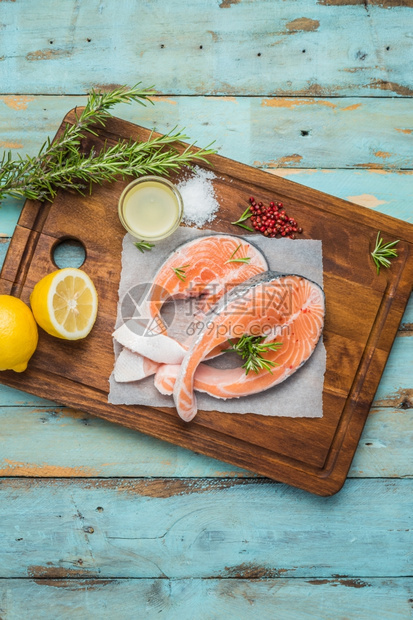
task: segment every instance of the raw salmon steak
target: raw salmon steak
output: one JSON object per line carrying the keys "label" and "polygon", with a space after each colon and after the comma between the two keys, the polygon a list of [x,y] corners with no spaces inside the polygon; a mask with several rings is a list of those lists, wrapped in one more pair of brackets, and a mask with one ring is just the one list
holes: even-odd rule
{"label": "raw salmon steak", "polygon": [[[113,334],[114,339],[136,355],[134,359],[126,353],[116,367],[115,380],[122,382],[135,381],[154,373],[157,367],[151,365],[150,361],[160,363],[175,364],[180,363],[195,332],[193,325],[205,315],[225,293],[235,286],[251,277],[268,269],[268,264],[263,254],[253,245],[239,237],[221,234],[201,237],[181,245],[169,256],[155,275],[147,298],[140,302],[143,321],[129,321],[121,325]],[[192,326],[179,342],[168,335],[167,327],[161,316],[162,307],[168,300],[193,298],[196,302],[192,308],[188,308],[187,326]],[[209,354],[209,358],[219,354],[220,350]],[[125,369],[125,361],[131,365]]]}
{"label": "raw salmon steak", "polygon": [[255,246],[241,238],[229,235],[217,234],[198,238],[180,246],[169,256],[155,275],[148,299],[148,312],[157,325],[163,325],[160,315],[162,307],[167,300],[197,298],[198,302],[196,308],[197,315],[201,316],[210,310],[219,300],[225,294],[234,287],[255,275],[264,272],[269,268],[266,258]]}
{"label": "raw salmon steak", "polygon": [[[253,277],[233,289],[205,316],[205,328],[192,342],[182,362],[174,384],[173,395],[178,414],[185,421],[191,421],[198,411],[194,389],[205,392],[215,397],[224,399],[245,396],[264,391],[282,382],[299,369],[311,356],[321,335],[324,322],[325,306],[324,293],[319,285],[299,275],[285,275],[269,271]],[[230,340],[234,342],[244,335],[264,335],[267,342],[282,342],[281,347],[275,351],[265,351],[264,358],[277,364],[270,371],[263,369],[257,373],[250,371],[247,375],[244,368],[218,369],[201,363],[206,359],[210,351]],[[165,385],[165,391],[170,391],[172,377]]]}

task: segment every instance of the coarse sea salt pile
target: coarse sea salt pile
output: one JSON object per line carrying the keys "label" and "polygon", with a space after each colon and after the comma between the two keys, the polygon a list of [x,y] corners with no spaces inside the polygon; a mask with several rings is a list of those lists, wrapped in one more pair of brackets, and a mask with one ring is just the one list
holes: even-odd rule
{"label": "coarse sea salt pile", "polygon": [[177,187],[182,196],[184,207],[184,214],[183,219],[184,223],[194,226],[198,228],[214,219],[219,208],[219,204],[216,199],[214,188],[212,180],[217,176],[211,171],[195,166],[190,177],[180,182]]}

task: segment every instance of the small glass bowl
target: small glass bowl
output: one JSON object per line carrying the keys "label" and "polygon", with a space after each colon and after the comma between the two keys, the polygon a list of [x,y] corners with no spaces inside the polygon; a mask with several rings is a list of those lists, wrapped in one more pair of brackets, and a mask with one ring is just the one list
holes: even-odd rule
{"label": "small glass bowl", "polygon": [[[125,187],[119,199],[118,206],[118,212],[119,218],[124,228],[133,236],[138,239],[148,241],[159,241],[169,236],[177,229],[181,222],[183,217],[184,208],[182,196],[174,184],[165,178],[153,175],[146,175],[134,180]],[[143,235],[130,227],[125,218],[124,210],[127,196],[131,190],[135,188],[136,186],[146,182],[153,182],[166,187],[171,190],[176,200],[178,211],[177,217],[172,226],[160,235],[153,236]]]}

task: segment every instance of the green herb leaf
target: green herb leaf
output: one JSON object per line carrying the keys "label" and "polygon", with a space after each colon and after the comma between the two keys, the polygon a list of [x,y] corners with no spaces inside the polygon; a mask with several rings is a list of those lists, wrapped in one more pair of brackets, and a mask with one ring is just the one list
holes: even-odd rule
{"label": "green herb leaf", "polygon": [[244,368],[247,375],[251,370],[257,373],[263,369],[267,370],[272,374],[271,368],[279,364],[263,357],[262,353],[269,351],[276,351],[282,346],[283,342],[263,342],[266,337],[264,336],[251,336],[244,334],[235,345],[230,339],[231,348],[225,350],[234,352],[241,356],[242,359],[246,360],[242,367]]}
{"label": "green herb leaf", "polygon": [[233,258],[241,246],[241,242],[231,255],[229,259],[225,262],[225,264],[232,263],[248,263],[251,259],[251,257]]}
{"label": "green herb leaf", "polygon": [[232,224],[237,225],[251,217],[251,214],[250,207],[247,207],[247,208],[241,216],[237,221],[231,222]]}
{"label": "green herb leaf", "polygon": [[250,227],[242,223],[231,222],[234,224],[235,224],[240,227],[252,232],[254,232],[254,230]]}
{"label": "green herb leaf", "polygon": [[175,274],[178,278],[180,280],[183,282],[185,282],[187,275],[186,277],[185,270],[191,265],[187,264],[183,266],[178,268],[172,268]]}
{"label": "green herb leaf", "polygon": [[378,231],[375,248],[371,254],[373,260],[375,264],[377,271],[379,275],[381,266],[388,268],[391,266],[391,258],[399,256],[398,255],[395,249],[393,249],[396,244],[400,242],[398,240],[385,244],[380,236],[380,231]]}
{"label": "green herb leaf", "polygon": [[140,241],[133,244],[137,247],[137,249],[143,253],[147,250],[150,251],[154,246],[155,245],[144,241]]}

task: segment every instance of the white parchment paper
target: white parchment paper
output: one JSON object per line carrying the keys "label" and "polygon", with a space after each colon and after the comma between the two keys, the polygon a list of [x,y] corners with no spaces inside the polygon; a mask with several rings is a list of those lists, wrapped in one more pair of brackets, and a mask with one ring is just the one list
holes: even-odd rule
{"label": "white parchment paper", "polygon": [[[234,413],[251,413],[269,416],[304,417],[322,417],[322,397],[326,359],[326,351],[321,339],[312,356],[300,369],[284,382],[262,393],[237,399],[222,400],[197,392],[198,406],[200,410]],[[160,242],[149,252],[140,253],[135,246],[133,237],[126,233],[123,243],[121,278],[119,288],[118,314],[115,329],[122,324],[121,303],[126,293],[134,286],[149,282],[166,258],[181,244],[200,236],[215,234],[211,231],[180,227],[172,236]],[[305,276],[323,287],[322,243],[316,240],[269,239],[261,235],[247,236],[243,238],[252,242],[266,257],[271,270]],[[131,383],[118,383],[114,380],[113,371],[109,379],[110,389],[108,402],[113,404],[142,405],[174,407],[172,396],[161,395],[153,385],[153,376]],[[114,341],[115,361],[121,350],[121,346]],[[219,359],[228,357],[228,354]]]}

